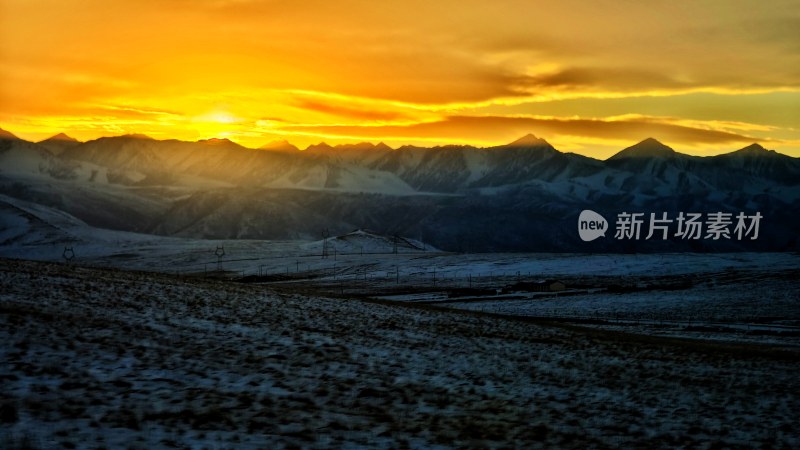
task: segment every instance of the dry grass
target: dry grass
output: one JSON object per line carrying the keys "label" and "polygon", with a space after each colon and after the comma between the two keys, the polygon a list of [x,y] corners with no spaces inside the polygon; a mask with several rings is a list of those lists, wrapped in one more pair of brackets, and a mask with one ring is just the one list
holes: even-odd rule
{"label": "dry grass", "polygon": [[508,448],[799,448],[800,405],[797,355],[744,345],[735,347],[634,336],[426,308],[410,308],[344,299],[329,299],[218,282],[180,281],[161,275],[63,267],[58,265],[0,260],[0,381],[0,446],[7,448]]}

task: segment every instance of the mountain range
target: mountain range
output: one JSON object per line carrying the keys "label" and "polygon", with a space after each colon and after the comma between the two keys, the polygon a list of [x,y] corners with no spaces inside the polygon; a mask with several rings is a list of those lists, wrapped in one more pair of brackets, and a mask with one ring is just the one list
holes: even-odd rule
{"label": "mountain range", "polygon": [[[412,237],[442,249],[454,251],[634,251],[797,250],[800,216],[800,160],[754,144],[727,154],[705,157],[682,154],[650,137],[603,161],[557,150],[545,140],[530,134],[508,144],[494,147],[452,146],[391,148],[385,144],[313,145],[302,151],[285,141],[274,141],[259,149],[248,149],[224,138],[191,142],[153,139],[143,135],[129,135],[79,142],[62,133],[35,144],[0,129],[0,194],[64,212],[96,227],[155,234],[204,238],[316,239],[323,228],[340,235],[360,228]],[[663,213],[696,212],[760,213],[763,217],[758,240],[616,240],[611,237],[583,243],[577,235],[577,218],[582,209],[593,209],[612,221],[621,212]]]}

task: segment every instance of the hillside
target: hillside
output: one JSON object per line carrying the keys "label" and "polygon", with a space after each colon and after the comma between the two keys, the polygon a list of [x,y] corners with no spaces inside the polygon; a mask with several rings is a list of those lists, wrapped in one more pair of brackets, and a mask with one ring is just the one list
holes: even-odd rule
{"label": "hillside", "polygon": [[[791,212],[800,209],[800,160],[754,145],[713,158],[684,155],[650,137],[603,161],[560,151],[532,134],[505,145],[487,148],[464,146],[390,148],[384,144],[314,145],[302,151],[283,141],[269,144],[260,149],[248,149],[226,139],[186,142],[128,135],[79,143],[59,135],[50,140],[69,143],[55,154],[43,145],[14,138],[0,139],[0,193],[60,210],[96,227],[174,236],[211,238],[316,239],[324,227],[339,235],[358,229],[369,229],[381,234],[410,236],[447,251],[616,251],[797,250],[800,218]],[[573,231],[579,212],[589,208],[613,220],[622,211],[676,215],[681,212],[761,214],[764,218],[762,234],[756,242],[696,240],[621,242],[609,239],[584,244]]]}

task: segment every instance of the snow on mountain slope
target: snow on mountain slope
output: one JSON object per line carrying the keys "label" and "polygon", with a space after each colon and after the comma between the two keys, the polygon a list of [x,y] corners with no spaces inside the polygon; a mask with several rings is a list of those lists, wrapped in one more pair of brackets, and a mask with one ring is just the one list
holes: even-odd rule
{"label": "snow on mountain slope", "polygon": [[273,181],[266,182],[264,186],[280,188],[293,188],[316,189],[324,189],[328,184],[329,177],[331,170],[330,168],[320,164],[309,167],[302,171],[289,171]]}
{"label": "snow on mountain slope", "polygon": [[12,140],[0,140],[0,174],[6,175],[49,176],[60,178],[70,177],[70,172],[69,167],[44,148],[32,143],[16,139]]}
{"label": "snow on mountain slope", "polygon": [[333,176],[329,177],[326,183],[325,187],[335,190],[349,192],[377,192],[389,195],[413,195],[417,192],[410,186],[394,174],[383,171],[372,170],[362,166],[354,164],[348,164],[342,167],[329,167],[329,173],[333,172]]}
{"label": "snow on mountain slope", "polygon": [[321,156],[326,158],[326,160],[337,163],[353,163],[365,166],[369,166],[382,158],[387,154],[394,151],[382,142],[375,144],[363,142],[362,143],[331,146],[325,143],[309,146],[305,152],[309,155]]}
{"label": "snow on mountain slope", "polygon": [[756,177],[765,179],[791,186],[800,186],[800,159],[780,154],[772,150],[768,150],[756,143],[736,151],[708,158],[708,165],[717,166],[728,171],[735,171],[750,178]]}
{"label": "snow on mountain slope", "polygon": [[[307,230],[313,229],[315,238],[317,230],[329,225],[330,221],[302,201],[306,197],[302,191],[281,191],[275,192],[256,189],[235,188],[193,193],[187,197],[174,202],[149,231],[157,234],[184,237],[213,238],[223,236],[233,238],[305,239],[312,237]],[[348,228],[355,228],[352,224],[348,224]]]}
{"label": "snow on mountain slope", "polygon": [[[761,178],[782,184],[797,184],[800,177],[800,163],[795,159],[754,147],[718,157],[704,158],[681,154],[654,139],[647,139],[622,151],[605,162],[574,154],[559,152],[544,140],[529,135],[509,144],[490,148],[451,146],[428,148],[406,146],[393,150],[387,146],[364,143],[332,147],[324,143],[312,146],[304,151],[268,150],[250,150],[224,139],[215,139],[197,142],[161,141],[131,137],[105,138],[79,145],[65,152],[63,156],[110,168],[112,174],[124,173],[145,174],[147,181],[137,177],[137,182],[148,184],[187,183],[182,174],[242,186],[338,190],[352,192],[370,192],[400,195],[416,192],[462,193],[471,189],[483,189],[541,181],[552,182],[585,178],[607,171],[605,185],[643,195],[701,194],[712,190],[746,188],[752,183],[762,190]],[[730,177],[731,170],[738,176]]]}
{"label": "snow on mountain slope", "polygon": [[484,156],[481,166],[482,177],[473,177],[469,187],[483,188],[522,184],[535,181],[553,182],[578,177],[591,175],[604,169],[603,163],[590,158],[570,153],[563,153],[557,150],[546,141],[532,135],[528,135],[510,144],[479,150]]}
{"label": "snow on mountain slope", "polygon": [[280,188],[316,190],[323,190],[335,192],[361,192],[380,193],[390,195],[412,195],[416,193],[414,189],[409,186],[393,174],[382,171],[372,170],[357,164],[341,163],[332,163],[325,161],[320,161],[319,163],[302,167],[294,167],[288,170],[278,178],[264,182],[262,186],[266,188]]}
{"label": "snow on mountain slope", "polygon": [[340,234],[361,227],[384,233],[405,232],[445,249],[472,248],[483,251],[577,249],[574,233],[570,233],[577,212],[590,207],[606,215],[634,209],[644,212],[713,211],[759,211],[769,218],[764,225],[771,228],[757,249],[796,249],[796,219],[791,213],[800,201],[798,160],[753,146],[724,156],[703,158],[683,155],[650,138],[605,161],[559,152],[544,140],[531,135],[507,145],[489,148],[463,146],[390,148],[382,145],[311,146],[307,151],[252,150],[221,138],[197,142],[159,141],[139,136],[105,138],[77,145],[56,157],[39,145],[16,139],[0,140],[0,188],[4,194],[62,210],[94,226],[179,236],[211,238],[317,239],[320,229],[328,227]]}
{"label": "snow on mountain slope", "polygon": [[[353,158],[343,161],[342,155],[307,152],[294,153],[283,150],[250,150],[224,139],[214,139],[198,142],[160,141],[130,137],[99,139],[66,151],[63,157],[84,161],[92,161],[113,169],[115,173],[143,174],[135,179],[138,184],[151,185],[162,185],[169,184],[203,188],[217,186],[257,186],[282,188],[327,189],[380,192],[396,194],[414,193],[399,180],[384,172],[370,173],[364,162]],[[370,149],[346,149],[342,151],[364,152]]]}
{"label": "snow on mountain slope", "polygon": [[109,182],[109,172],[107,168],[90,163],[65,160],[57,157],[41,146],[24,141],[7,141],[0,141],[0,176],[8,178],[20,178],[37,180],[41,182],[49,179],[66,180],[103,184]]}
{"label": "snow on mountain slope", "polygon": [[34,246],[73,242],[79,238],[71,231],[87,224],[61,211],[33,203],[23,201],[0,194],[0,247],[4,248],[5,254],[9,247]]}
{"label": "snow on mountain slope", "polygon": [[682,154],[654,139],[649,138],[619,152],[605,161],[606,166],[629,175],[618,186],[627,191],[636,191],[649,195],[668,195],[678,192],[689,192],[706,190],[711,189],[709,185],[695,175],[692,169],[699,165],[702,158]]}
{"label": "snow on mountain slope", "polygon": [[83,221],[58,209],[24,201],[0,194],[0,254],[4,257],[50,260],[60,260],[66,248],[71,248],[83,258],[106,254],[113,251],[118,242],[141,242],[154,239],[152,236],[97,228],[89,226]]}
{"label": "snow on mountain slope", "polygon": [[450,146],[436,147],[429,149],[410,146],[405,146],[385,154],[372,164],[372,168],[394,174],[414,189],[423,192],[454,193],[464,188],[471,175],[465,155],[471,152],[479,152],[477,148],[464,146]]}
{"label": "snow on mountain slope", "polygon": [[481,179],[487,175],[491,168],[489,166],[485,152],[469,152],[464,155],[464,160],[468,174],[466,180],[466,184],[470,185]]}
{"label": "snow on mountain slope", "polygon": [[175,198],[186,194],[179,188],[137,187],[133,188],[121,185],[97,183],[74,178],[64,180],[41,176],[31,176],[0,173],[0,193],[16,198],[63,211],[93,226],[128,231],[142,231],[166,210]]}
{"label": "snow on mountain slope", "polygon": [[0,194],[0,257],[55,261],[62,261],[65,249],[72,249],[75,259],[84,263],[89,261],[100,266],[117,265],[148,270],[153,268],[160,259],[166,257],[182,260],[186,253],[203,246],[213,249],[216,243],[206,243],[199,241],[112,230],[94,227],[77,218],[58,209],[49,207]]}
{"label": "snow on mountain slope", "polygon": [[84,143],[66,150],[61,156],[65,158],[83,161],[88,161],[111,169],[139,171],[145,173],[156,167],[162,167],[162,161],[161,154],[168,154],[168,151],[159,152],[159,148],[164,146],[158,141],[131,136],[119,136],[121,137],[102,138]]}

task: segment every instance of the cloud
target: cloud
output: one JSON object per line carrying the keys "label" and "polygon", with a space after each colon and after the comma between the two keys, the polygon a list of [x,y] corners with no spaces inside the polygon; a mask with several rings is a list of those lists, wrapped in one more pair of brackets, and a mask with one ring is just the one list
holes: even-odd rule
{"label": "cloud", "polygon": [[[306,0],[301,2],[235,0],[2,0],[0,35],[0,116],[24,119],[95,115],[147,121],[176,136],[183,136],[182,121],[156,113],[178,111],[190,118],[220,108],[254,123],[263,116],[277,119],[261,122],[273,129],[299,124],[329,124],[327,128],[298,127],[295,131],[355,135],[391,133],[401,136],[445,136],[449,142],[497,142],[539,129],[553,135],[636,139],[650,135],[687,142],[720,142],[748,137],[758,130],[722,128],[718,122],[730,121],[780,127],[774,138],[797,141],[791,131],[798,118],[795,96],[748,101],[742,93],[778,94],[800,90],[800,44],[796,32],[800,18],[800,3],[794,0],[724,2],[719,0],[624,2],[616,0],[579,1],[501,0],[489,3],[477,0],[403,0],[384,2]],[[633,114],[667,116],[685,120],[607,120],[602,118]],[[93,105],[127,105],[130,110],[87,112]],[[700,96],[701,91],[741,98],[739,103]],[[342,98],[293,95],[298,91],[336,94]],[[412,122],[409,126],[389,128],[385,122]],[[346,123],[366,125],[349,129],[333,126]],[[685,119],[707,121],[707,126],[689,123]],[[579,105],[553,102],[573,98]],[[680,97],[673,101],[651,100]]]}
{"label": "cloud", "polygon": [[122,117],[146,117],[157,116],[178,118],[184,115],[175,111],[152,108],[145,108],[122,105],[105,104],[96,106],[101,110],[105,110],[108,112],[112,112],[115,116]]}
{"label": "cloud", "polygon": [[393,111],[380,111],[376,110],[355,108],[314,101],[310,100],[299,100],[294,104],[299,108],[350,119],[358,119],[364,121],[394,121],[408,119],[408,115]]}
{"label": "cloud", "polygon": [[366,139],[413,139],[471,142],[499,143],[506,142],[526,133],[531,132],[541,137],[579,136],[599,139],[637,141],[649,137],[653,137],[670,142],[694,145],[709,144],[744,143],[762,140],[755,137],[728,131],[699,128],[679,124],[662,122],[656,119],[644,118],[621,120],[563,119],[555,118],[486,116],[448,116],[442,120],[408,125],[370,126],[289,126],[282,129],[289,132],[316,133],[322,136],[341,136],[360,137]]}
{"label": "cloud", "polygon": [[570,91],[579,90],[607,91],[611,90],[619,92],[639,92],[654,89],[685,89],[693,86],[689,83],[682,81],[666,72],[627,67],[608,68],[590,67],[572,67],[555,72],[519,78],[520,86],[533,91],[553,88]]}

